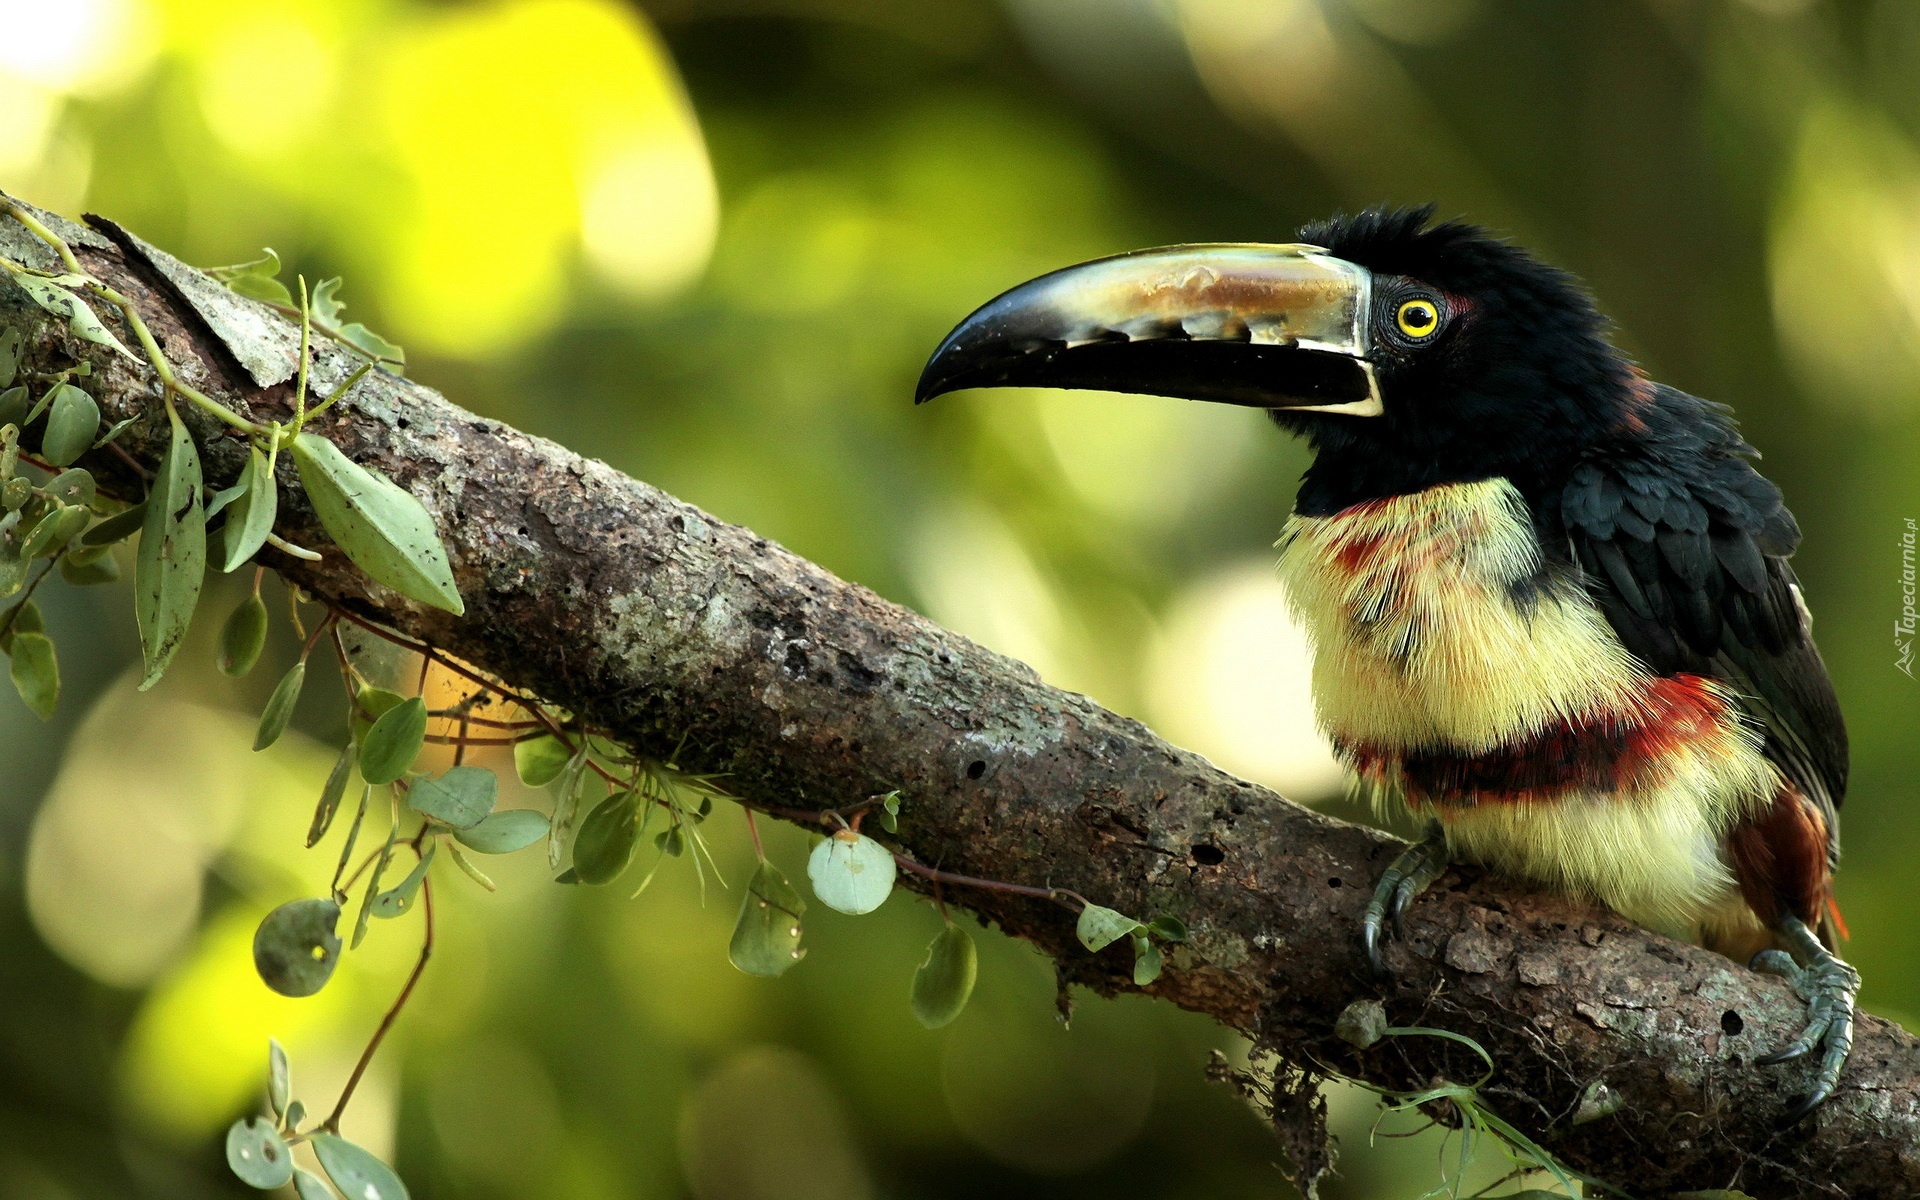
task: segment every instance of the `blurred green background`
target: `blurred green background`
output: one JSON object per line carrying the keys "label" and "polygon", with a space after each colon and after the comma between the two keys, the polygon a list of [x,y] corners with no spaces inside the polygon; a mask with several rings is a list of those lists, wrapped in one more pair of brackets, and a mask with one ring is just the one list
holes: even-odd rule
{"label": "blurred green background", "polygon": [[[102,211],[196,264],[239,262],[269,244],[311,280],[343,272],[350,313],[408,347],[412,373],[463,404],[603,458],[1010,654],[1248,775],[1348,814],[1306,705],[1303,657],[1269,564],[1304,456],[1250,411],[1135,398],[998,392],[911,407],[916,369],[950,324],[1003,287],[1068,262],[1145,245],[1193,240],[1287,240],[1298,223],[1341,207],[1426,200],[1502,229],[1588,279],[1654,377],[1736,406],[1808,533],[1798,563],[1855,737],[1841,892],[1872,1010],[1920,1013],[1910,862],[1919,834],[1914,682],[1894,669],[1902,523],[1920,511],[1920,4],[1785,0],[657,0],[0,0],[0,187],[67,214]],[[345,1128],[395,1160],[417,1196],[778,1198],[1287,1196],[1259,1121],[1199,1073],[1208,1047],[1237,1048],[1207,1022],[1143,1002],[1082,1001],[1069,1031],[1056,1023],[1048,963],[987,934],[975,1003],[954,1026],[929,1034],[911,1020],[904,991],[938,917],[903,894],[872,918],[810,917],[808,961],[780,982],[736,974],[724,957],[738,893],[702,895],[682,862],[642,896],[552,888],[524,854],[491,896],[447,879],[441,951]],[[338,699],[311,688],[294,738],[249,756],[251,720],[292,647],[237,684],[214,671],[210,633],[237,591],[214,594],[189,653],[156,693],[134,696],[131,598],[119,588],[43,592],[68,684],[51,726],[0,696],[0,1198],[238,1195],[216,1143],[227,1122],[258,1105],[268,1035],[292,1051],[297,1095],[323,1110],[412,958],[417,926],[384,925],[318,999],[281,1000],[253,978],[247,939],[272,904],[322,888],[335,849],[299,850],[310,804],[342,733]],[[1413,1197],[1441,1179],[1438,1135],[1368,1145],[1369,1097],[1334,1095],[1344,1174],[1329,1197]],[[751,857],[729,813],[708,826],[732,884]],[[784,830],[774,852],[797,876],[804,839]]]}

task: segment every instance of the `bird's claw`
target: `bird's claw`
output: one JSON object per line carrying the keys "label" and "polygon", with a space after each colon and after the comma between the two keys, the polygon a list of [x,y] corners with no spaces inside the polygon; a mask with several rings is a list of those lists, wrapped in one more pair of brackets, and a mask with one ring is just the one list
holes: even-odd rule
{"label": "bird's claw", "polygon": [[1443,831],[1437,824],[1430,826],[1425,836],[1402,851],[1382,874],[1376,885],[1363,916],[1363,942],[1369,963],[1377,976],[1389,975],[1381,953],[1383,929],[1390,917],[1395,935],[1405,938],[1404,917],[1413,900],[1447,869],[1450,859]]}
{"label": "bird's claw", "polygon": [[1779,1050],[1755,1059],[1757,1065],[1771,1065],[1802,1057],[1817,1048],[1823,1049],[1811,1091],[1786,1112],[1784,1124],[1797,1123],[1833,1094],[1852,1046],[1855,1004],[1860,983],[1859,972],[1826,949],[1803,923],[1790,917],[1782,921],[1782,931],[1806,959],[1804,966],[1783,950],[1762,950],[1749,962],[1752,969],[1786,978],[1808,1005],[1808,1021],[1797,1039]]}

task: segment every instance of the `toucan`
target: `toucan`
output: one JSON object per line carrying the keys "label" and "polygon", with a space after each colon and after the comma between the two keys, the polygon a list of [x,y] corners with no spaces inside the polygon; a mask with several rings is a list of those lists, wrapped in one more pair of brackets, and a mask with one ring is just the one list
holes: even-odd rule
{"label": "toucan", "polygon": [[1434,220],[1432,208],[1367,210],[1306,226],[1293,244],[1193,244],[1124,254],[1058,270],[1004,292],[961,322],[934,352],[918,382],[917,402],[960,389],[1023,386],[1130,392],[1257,407],[1314,451],[1278,545],[1280,578],[1311,643],[1316,716],[1358,790],[1406,807],[1427,829],[1379,878],[1359,931],[1368,961],[1384,973],[1383,939],[1455,858],[1556,889],[1790,979],[1809,1007],[1804,1031],[1762,1065],[1820,1052],[1810,1089],[1785,1111],[1796,1122],[1834,1093],[1851,1047],[1859,974],[1834,953],[1844,926],[1832,894],[1848,760],[1845,727],[1790,560],[1801,532],[1726,407],[1651,381],[1609,338],[1610,326],[1576,278],[1473,223]]}

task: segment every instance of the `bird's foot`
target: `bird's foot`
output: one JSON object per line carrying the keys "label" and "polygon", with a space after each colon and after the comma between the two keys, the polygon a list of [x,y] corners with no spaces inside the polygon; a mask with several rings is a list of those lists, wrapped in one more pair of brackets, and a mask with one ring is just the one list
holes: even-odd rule
{"label": "bird's foot", "polygon": [[1780,1050],[1756,1059],[1759,1065],[1771,1065],[1804,1056],[1816,1048],[1823,1050],[1811,1091],[1786,1112],[1784,1124],[1797,1123],[1833,1094],[1852,1046],[1856,997],[1861,982],[1858,972],[1827,949],[1803,922],[1790,916],[1783,918],[1780,930],[1804,962],[1779,949],[1762,950],[1750,961],[1750,968],[1785,978],[1808,1004],[1808,1021],[1798,1038]]}
{"label": "bird's foot", "polygon": [[1390,916],[1395,935],[1405,938],[1404,915],[1411,902],[1448,868],[1450,857],[1442,828],[1435,822],[1429,826],[1423,838],[1402,851],[1383,873],[1376,885],[1363,917],[1363,940],[1368,960],[1376,974],[1385,976],[1389,973],[1381,955],[1383,927]]}

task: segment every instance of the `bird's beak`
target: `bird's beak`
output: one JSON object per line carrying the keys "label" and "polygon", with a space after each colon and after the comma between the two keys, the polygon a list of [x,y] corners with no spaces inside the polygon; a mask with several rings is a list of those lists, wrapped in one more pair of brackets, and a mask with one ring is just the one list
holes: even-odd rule
{"label": "bird's beak", "polygon": [[1215,244],[1141,251],[1066,268],[1020,285],[984,305],[953,330],[929,360],[917,386],[916,403],[965,388],[1027,386],[1135,392],[1264,408],[1380,416],[1383,407],[1369,352],[1370,272],[1305,245]]}

